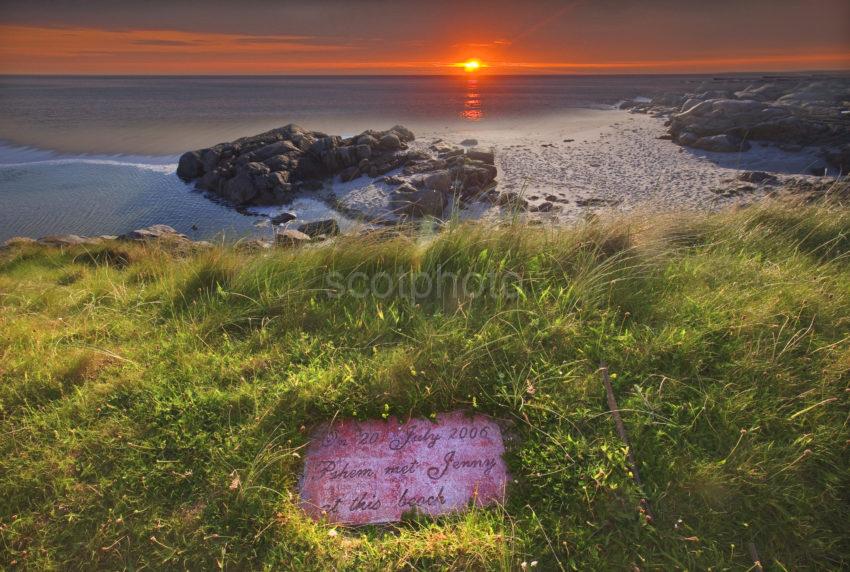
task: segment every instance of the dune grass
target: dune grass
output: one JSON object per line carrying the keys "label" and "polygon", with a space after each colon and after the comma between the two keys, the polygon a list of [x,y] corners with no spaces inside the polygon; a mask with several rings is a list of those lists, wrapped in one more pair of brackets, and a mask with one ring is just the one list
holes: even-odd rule
{"label": "dune grass", "polygon": [[[440,232],[345,238],[323,247],[248,253],[224,246],[197,252],[123,243],[65,249],[25,246],[0,251],[0,567],[35,569],[296,569],[300,570],[563,569],[592,570],[752,569],[751,542],[768,570],[838,569],[850,567],[850,264],[850,212],[821,206],[766,205],[716,214],[621,218],[557,230],[520,225],[451,224]],[[299,511],[296,484],[310,427],[333,417],[422,416],[459,408],[480,411],[514,423],[508,461],[513,480],[506,505],[384,527],[345,529],[311,521]],[[606,360],[644,482],[643,492],[631,481],[597,371]],[[426,291],[429,278],[476,272],[466,284]],[[637,510],[643,495],[653,504],[655,525],[647,524]],[[389,279],[420,292],[387,289]]]}

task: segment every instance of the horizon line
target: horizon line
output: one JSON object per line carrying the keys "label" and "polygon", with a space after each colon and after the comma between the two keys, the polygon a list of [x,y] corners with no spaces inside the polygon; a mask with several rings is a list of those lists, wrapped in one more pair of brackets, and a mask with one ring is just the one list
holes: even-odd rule
{"label": "horizon line", "polygon": [[850,67],[843,68],[828,68],[773,70],[726,70],[704,71],[648,71],[586,72],[580,71],[559,73],[555,72],[515,72],[511,73],[489,72],[461,73],[442,72],[394,73],[335,73],[331,72],[303,73],[261,73],[257,74],[231,73],[74,73],[41,73],[37,72],[25,73],[8,73],[0,71],[0,77],[163,77],[186,78],[221,77],[248,78],[281,77],[445,77],[466,78],[489,77],[550,77],[591,76],[685,76],[740,75],[756,75],[771,76],[821,74],[850,74]]}

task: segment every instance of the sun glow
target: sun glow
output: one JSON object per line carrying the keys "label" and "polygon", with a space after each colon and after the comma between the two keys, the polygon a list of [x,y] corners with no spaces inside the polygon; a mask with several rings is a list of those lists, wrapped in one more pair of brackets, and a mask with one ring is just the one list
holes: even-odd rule
{"label": "sun glow", "polygon": [[478,60],[473,59],[463,62],[463,67],[466,72],[475,72],[481,68],[481,64]]}
{"label": "sun glow", "polygon": [[461,69],[467,73],[473,74],[491,66],[477,58],[471,58],[462,61],[458,61],[447,65],[451,67]]}

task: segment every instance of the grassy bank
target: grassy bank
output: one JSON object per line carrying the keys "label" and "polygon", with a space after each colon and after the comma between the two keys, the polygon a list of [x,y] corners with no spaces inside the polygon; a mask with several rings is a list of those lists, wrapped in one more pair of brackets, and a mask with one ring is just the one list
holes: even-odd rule
{"label": "grassy bank", "polygon": [[[345,569],[516,569],[536,561],[538,569],[747,569],[753,565],[747,544],[754,543],[767,570],[836,569],[850,567],[850,406],[850,212],[818,207],[763,206],[735,212],[597,222],[559,231],[537,227],[457,225],[433,236],[347,238],[325,247],[243,254],[229,247],[188,254],[163,247],[116,243],[63,250],[29,246],[0,251],[0,565],[32,568]],[[438,519],[346,531],[308,520],[297,507],[296,485],[307,432],[314,423],[334,417],[423,416],[460,407],[512,420],[517,439],[507,458],[513,477],[507,505]],[[630,479],[597,370],[602,360],[608,362],[645,485],[640,492]],[[447,274],[476,272],[464,287],[425,288]],[[650,499],[656,519],[647,525],[636,510],[641,495]]]}

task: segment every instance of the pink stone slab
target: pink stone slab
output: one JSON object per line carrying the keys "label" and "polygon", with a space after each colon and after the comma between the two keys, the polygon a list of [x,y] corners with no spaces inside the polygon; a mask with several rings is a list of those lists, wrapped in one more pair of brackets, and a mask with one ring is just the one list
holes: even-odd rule
{"label": "pink stone slab", "polygon": [[437,415],[436,422],[418,418],[401,424],[397,419],[360,421],[344,420],[316,428],[306,455],[304,471],[300,483],[301,505],[304,511],[315,519],[325,518],[330,522],[355,525],[399,521],[403,514],[414,510],[432,516],[465,509],[473,502],[480,506],[504,501],[508,473],[503,458],[504,446],[500,428],[492,419],[483,415],[470,416],[460,411]]}

